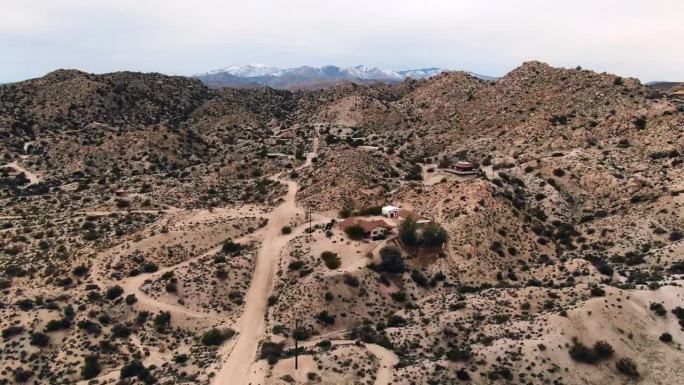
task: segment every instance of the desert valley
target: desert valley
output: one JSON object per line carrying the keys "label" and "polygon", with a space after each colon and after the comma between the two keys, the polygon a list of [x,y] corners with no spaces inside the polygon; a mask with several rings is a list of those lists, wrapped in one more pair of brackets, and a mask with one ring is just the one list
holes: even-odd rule
{"label": "desert valley", "polygon": [[529,61],[497,80],[457,71],[384,83],[342,81],[292,90],[253,85],[237,88],[207,86],[195,78],[123,71],[99,75],[60,69],[37,79],[0,85],[0,384],[195,384],[212,385],[363,384],[367,385],[478,384],[675,384],[684,382],[684,99],[680,83],[650,87],[632,78]]}

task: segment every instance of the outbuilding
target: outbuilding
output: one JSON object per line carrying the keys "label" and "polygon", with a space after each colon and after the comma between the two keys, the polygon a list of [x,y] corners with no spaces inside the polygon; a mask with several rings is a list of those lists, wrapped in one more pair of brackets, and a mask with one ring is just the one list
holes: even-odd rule
{"label": "outbuilding", "polygon": [[401,210],[399,207],[388,205],[390,206],[385,206],[381,208],[382,215],[388,218],[396,218]]}

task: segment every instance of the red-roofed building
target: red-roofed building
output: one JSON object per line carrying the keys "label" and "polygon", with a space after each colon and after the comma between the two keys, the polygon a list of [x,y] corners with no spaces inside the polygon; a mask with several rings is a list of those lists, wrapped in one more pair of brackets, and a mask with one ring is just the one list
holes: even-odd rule
{"label": "red-roofed building", "polygon": [[366,220],[355,217],[350,217],[336,224],[337,227],[344,231],[352,227],[357,226],[363,229],[365,237],[369,237],[373,239],[382,239],[393,227],[382,219],[372,220]]}

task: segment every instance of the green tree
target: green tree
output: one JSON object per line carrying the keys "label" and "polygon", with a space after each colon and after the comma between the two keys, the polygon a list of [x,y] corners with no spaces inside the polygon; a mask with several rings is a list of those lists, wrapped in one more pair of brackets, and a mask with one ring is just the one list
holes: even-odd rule
{"label": "green tree", "polygon": [[416,245],[417,241],[417,234],[416,236],[417,225],[415,221],[410,218],[406,218],[401,224],[399,228],[399,238],[405,245],[410,246]]}
{"label": "green tree", "polygon": [[437,223],[431,222],[423,228],[422,238],[422,242],[429,246],[441,246],[446,242],[447,238],[447,233],[445,229]]}
{"label": "green tree", "polygon": [[405,267],[401,253],[396,247],[386,246],[388,247],[383,247],[380,251],[381,262],[378,268],[382,271],[393,273],[402,273],[405,271]]}
{"label": "green tree", "polygon": [[345,233],[353,240],[360,240],[364,238],[365,233],[362,227],[355,225],[356,226],[352,226],[345,229]]}

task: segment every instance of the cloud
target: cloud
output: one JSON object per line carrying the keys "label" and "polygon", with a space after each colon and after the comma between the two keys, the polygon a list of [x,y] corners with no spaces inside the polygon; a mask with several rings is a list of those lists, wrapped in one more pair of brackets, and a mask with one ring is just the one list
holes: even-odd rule
{"label": "cloud", "polygon": [[501,75],[526,60],[539,59],[560,66],[581,66],[646,80],[665,79],[684,80],[684,52],[676,47],[684,35],[684,2],[677,0],[657,0],[646,2],[639,0],[580,0],[568,3],[536,0],[509,1],[441,0],[410,1],[406,0],[244,0],[240,1],[118,0],[9,0],[0,14],[0,50],[6,58],[0,68],[0,82],[38,76],[57,68],[77,68],[94,72],[103,72],[123,69],[181,74],[190,74],[228,65],[259,62],[279,66],[336,64],[340,65],[367,64],[397,69],[430,66],[464,69],[487,74]]}

